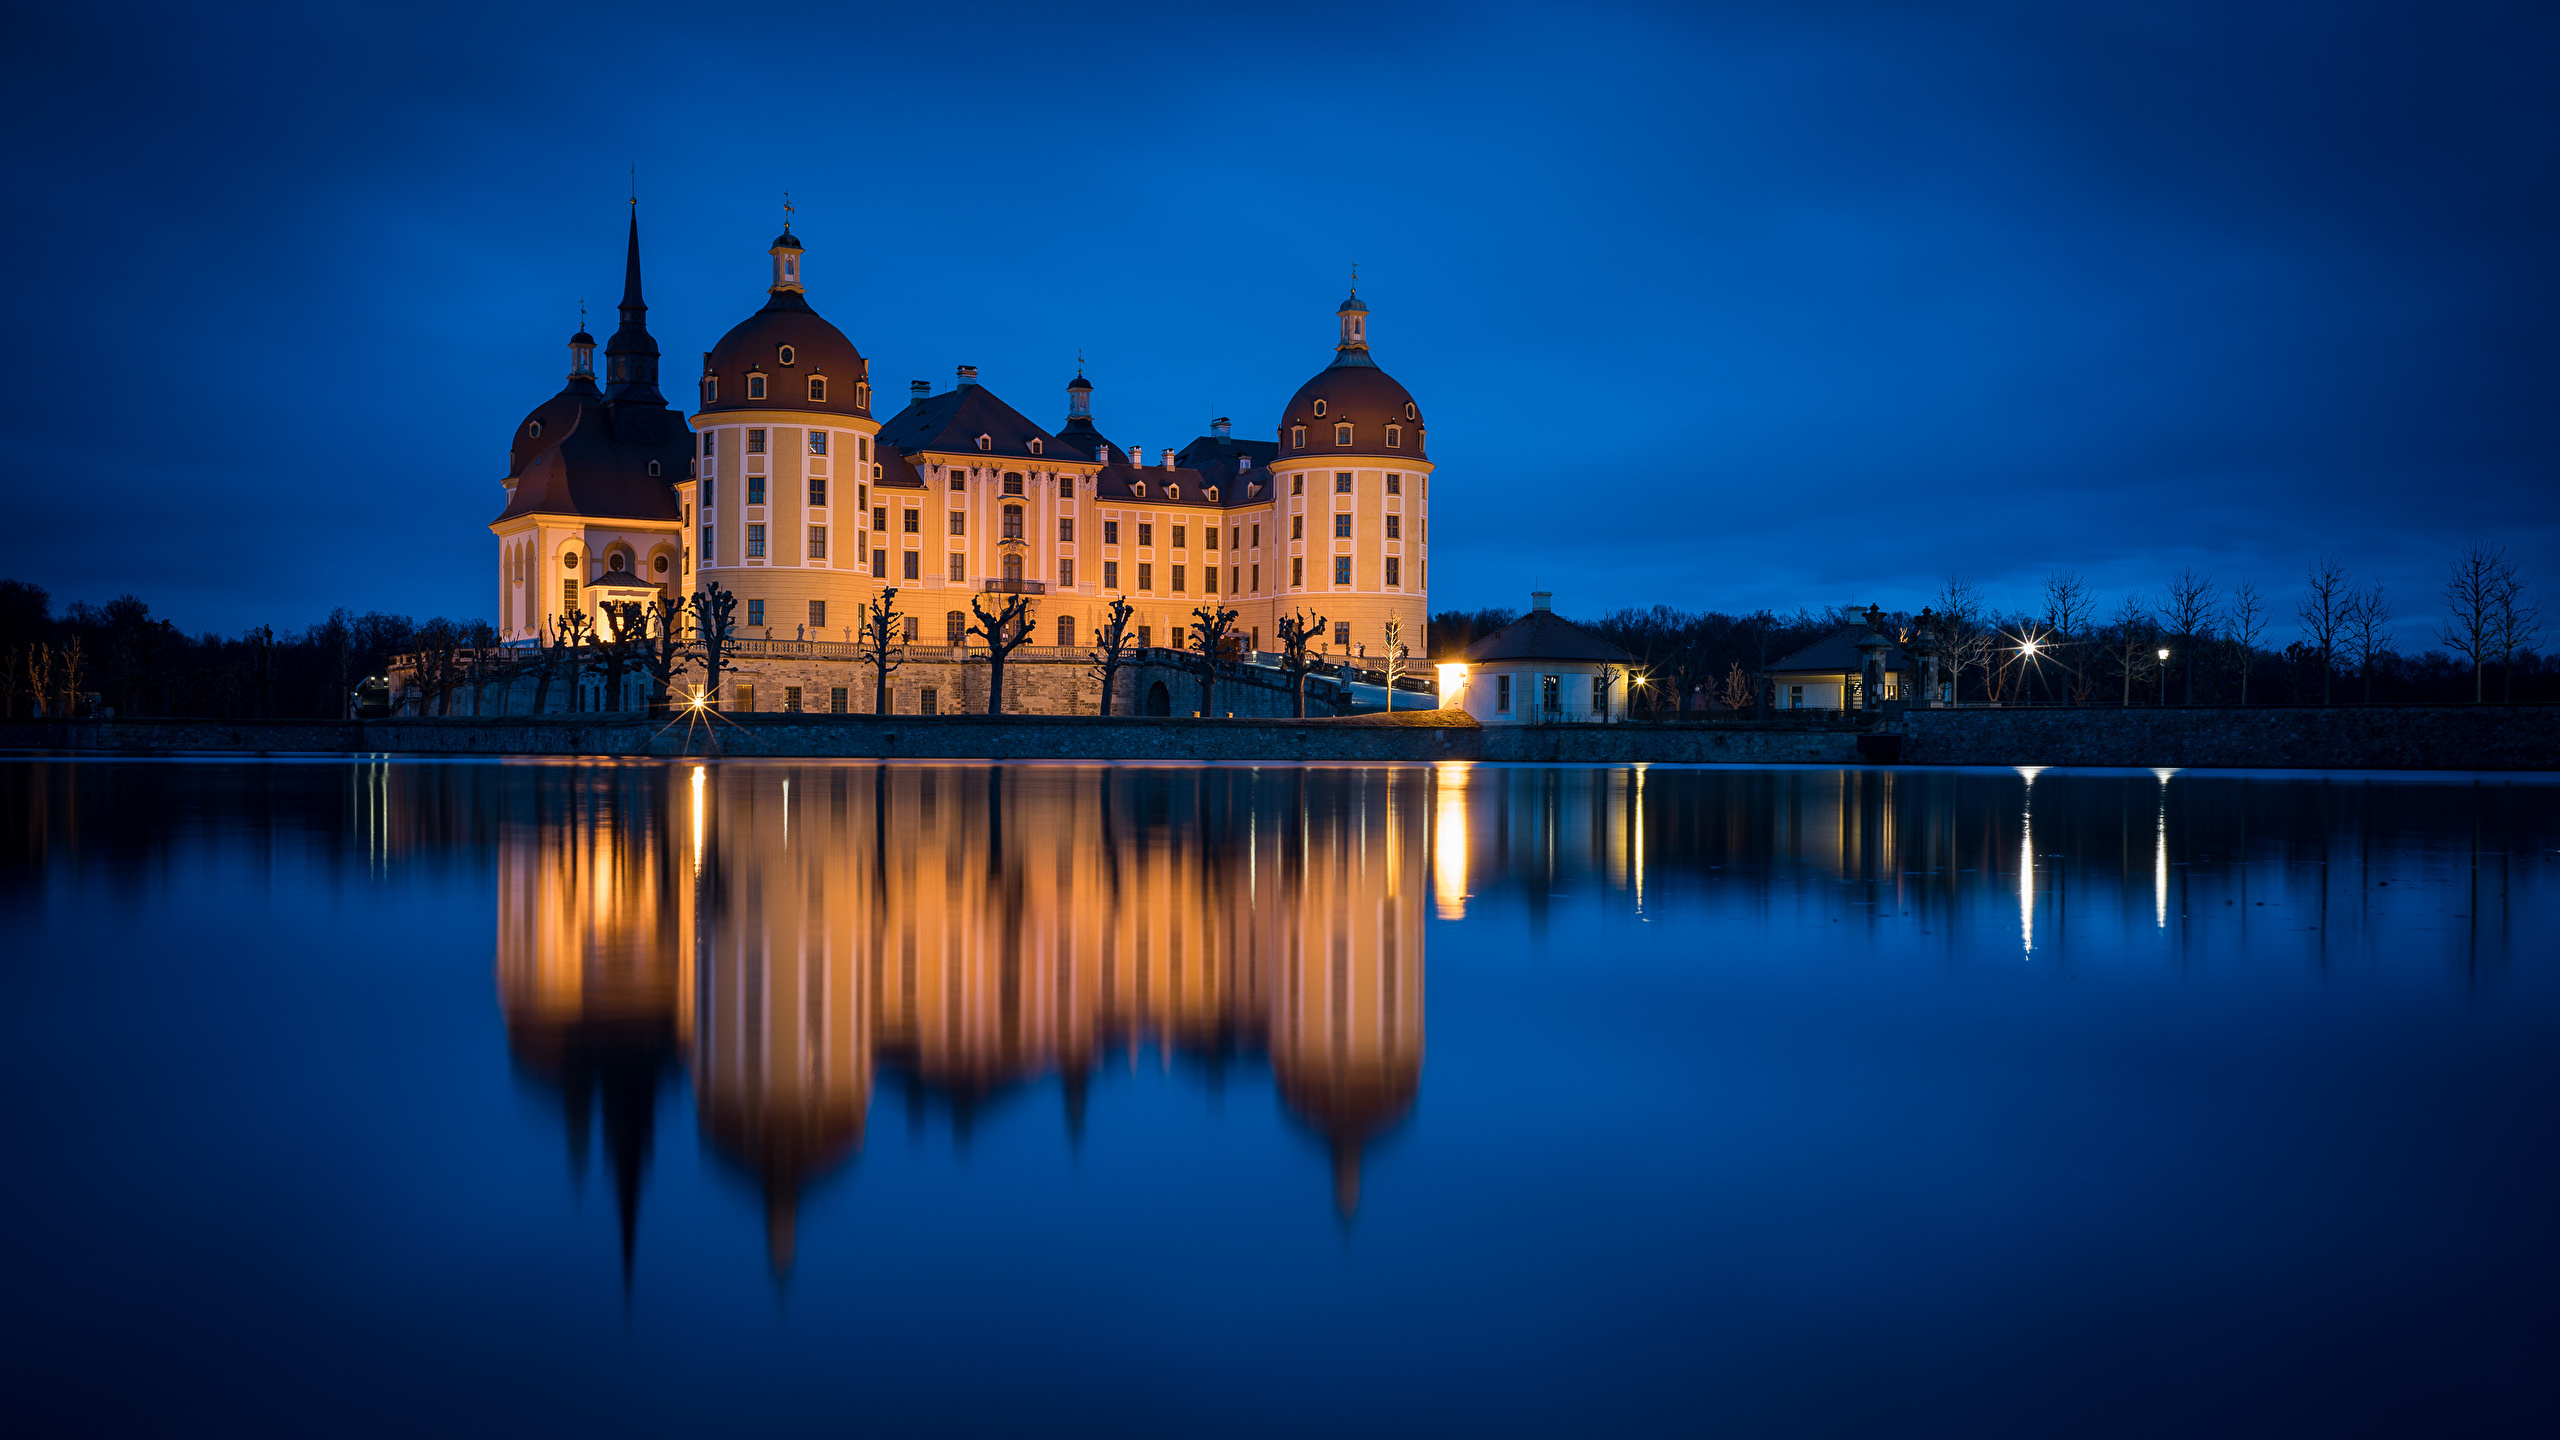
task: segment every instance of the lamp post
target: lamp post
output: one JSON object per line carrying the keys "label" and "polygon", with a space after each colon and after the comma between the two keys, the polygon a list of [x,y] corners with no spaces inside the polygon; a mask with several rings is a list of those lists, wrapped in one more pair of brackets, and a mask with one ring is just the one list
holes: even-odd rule
{"label": "lamp post", "polygon": [[2159,665],[2158,693],[2159,697],[2158,704],[2165,707],[2165,683],[2166,669],[2171,653],[2169,647],[2162,646],[2156,652]]}

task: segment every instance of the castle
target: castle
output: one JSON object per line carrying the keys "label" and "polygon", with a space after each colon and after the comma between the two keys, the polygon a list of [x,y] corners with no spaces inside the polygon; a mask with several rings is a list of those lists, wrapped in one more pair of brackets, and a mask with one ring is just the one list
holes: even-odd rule
{"label": "castle", "polygon": [[[1281,616],[1325,616],[1324,648],[1335,659],[1385,656],[1392,623],[1407,650],[1421,651],[1427,613],[1430,464],[1419,406],[1371,357],[1367,309],[1355,292],[1340,306],[1336,355],[1280,408],[1274,439],[1237,439],[1224,418],[1179,450],[1117,445],[1098,429],[1082,369],[1067,385],[1066,417],[1054,432],[1028,419],[959,365],[950,389],[914,381],[904,408],[879,421],[868,360],[807,298],[803,242],[786,228],[771,244],[767,301],[704,353],[694,416],[670,408],[659,386],[659,348],[647,328],[636,211],[630,227],[620,321],[596,373],[594,336],[575,333],[566,386],[523,418],[512,437],[505,508],[490,527],[499,544],[499,634],[510,646],[545,644],[572,611],[593,620],[599,599],[681,600],[714,583],[735,595],[739,659],[713,703],[738,710],[872,710],[873,688],[860,643],[863,607],[893,588],[912,667],[895,677],[893,711],[984,708],[983,667],[965,666],[973,596],[1029,598],[1034,641],[1009,661],[1006,710],[1064,712],[1092,706],[1086,658],[1107,609],[1125,597],[1135,645],[1184,649],[1197,606],[1229,607],[1248,650],[1276,649]],[[1134,684],[1114,708],[1146,706]]]}

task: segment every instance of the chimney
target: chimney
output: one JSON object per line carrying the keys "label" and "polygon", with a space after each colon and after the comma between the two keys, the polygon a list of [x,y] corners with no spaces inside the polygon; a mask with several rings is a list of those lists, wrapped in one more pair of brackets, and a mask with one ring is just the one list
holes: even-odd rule
{"label": "chimney", "polygon": [[1231,439],[1231,419],[1227,417],[1218,417],[1212,421],[1211,427],[1213,436],[1221,440]]}
{"label": "chimney", "polygon": [[1112,463],[1110,446],[1104,444],[1097,447],[1097,463],[1107,466]]}
{"label": "chimney", "polygon": [[1144,468],[1145,463],[1143,446],[1134,446],[1129,448],[1130,463],[1135,467]]}
{"label": "chimney", "polygon": [[1168,446],[1163,448],[1161,459],[1163,468],[1169,471],[1176,468],[1176,457],[1174,447]]}
{"label": "chimney", "polygon": [[970,365],[959,365],[957,369],[957,383],[961,386],[968,386],[977,384],[977,367]]}
{"label": "chimney", "polygon": [[1544,590],[1531,591],[1532,612],[1546,612],[1552,610],[1551,600],[1553,592]]}
{"label": "chimney", "polygon": [[1254,458],[1250,453],[1239,456],[1239,472],[1249,470],[1253,467]]}
{"label": "chimney", "polygon": [[916,380],[911,382],[911,402],[921,402],[930,398],[931,392],[930,381]]}

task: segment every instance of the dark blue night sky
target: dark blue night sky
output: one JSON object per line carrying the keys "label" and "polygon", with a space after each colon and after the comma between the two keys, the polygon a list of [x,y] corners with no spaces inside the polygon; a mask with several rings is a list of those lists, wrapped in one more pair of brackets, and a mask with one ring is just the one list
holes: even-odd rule
{"label": "dark blue night sky", "polygon": [[629,169],[637,165],[653,326],[678,396],[694,356],[764,300],[766,242],[792,193],[815,305],[858,343],[888,394],[966,363],[1034,420],[1055,424],[1081,347],[1105,431],[1153,450],[1227,414],[1256,436],[1329,353],[1349,266],[1358,261],[1381,361],[1423,401],[1440,470],[1434,607],[1512,604],[1550,587],[1564,610],[1923,603],[1953,573],[2020,607],[2054,566],[2081,568],[2109,603],[2191,564],[2291,599],[2306,561],[2327,550],[2390,582],[2423,645],[2446,559],[2478,539],[2504,543],[2542,591],[2559,582],[2560,12],[2547,5],[1784,4],[1683,7],[711,6],[54,6],[20,13],[6,57],[9,492],[0,568],[74,602],[134,591],[192,630],[305,625],[335,606],[474,616],[488,610],[508,432],[558,384],[581,297],[602,315],[616,298]]}

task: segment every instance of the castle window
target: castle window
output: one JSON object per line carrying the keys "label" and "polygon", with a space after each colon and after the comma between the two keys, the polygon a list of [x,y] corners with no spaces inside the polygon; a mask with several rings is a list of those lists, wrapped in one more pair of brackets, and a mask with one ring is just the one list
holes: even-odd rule
{"label": "castle window", "polygon": [[1306,444],[1306,430],[1304,426],[1294,426],[1291,431],[1293,448],[1304,449]]}
{"label": "castle window", "polygon": [[820,430],[810,430],[808,434],[808,453],[815,456],[825,456],[828,452],[828,443],[827,432]]}
{"label": "castle window", "polygon": [[748,599],[748,624],[761,626],[765,623],[765,603],[763,599]]}
{"label": "castle window", "polygon": [[1353,426],[1346,424],[1336,426],[1336,437],[1337,445],[1348,446],[1353,443]]}
{"label": "castle window", "polygon": [[653,477],[658,477],[662,473],[661,462],[652,460],[647,463],[647,474]]}
{"label": "castle window", "polygon": [[[903,579],[913,581],[920,579],[920,552],[910,550],[904,552],[903,567]],[[915,622],[911,616],[908,622],[909,627],[906,638],[911,641],[915,638],[914,627]]]}
{"label": "castle window", "polygon": [[1024,506],[1008,505],[1003,508],[1001,520],[1002,538],[1009,540],[1022,540],[1026,538],[1025,533]]}
{"label": "castle window", "polygon": [[1303,578],[1303,571],[1304,563],[1302,558],[1292,558],[1291,563],[1291,587],[1296,588],[1302,588],[1304,583]]}
{"label": "castle window", "polygon": [[579,608],[579,587],[577,579],[569,578],[562,581],[562,604],[564,610],[573,611]]}
{"label": "castle window", "polygon": [[[1343,586],[1351,585],[1351,559],[1347,556],[1337,556],[1334,560],[1333,584]],[[1347,633],[1343,630],[1337,630],[1337,643],[1347,644]]]}
{"label": "castle window", "polygon": [[948,644],[958,646],[965,643],[966,631],[966,617],[964,612],[954,610],[946,613],[946,639]]}
{"label": "castle window", "polygon": [[1002,489],[1004,494],[1018,496],[1024,494],[1024,485],[1023,476],[1018,472],[1006,472],[1002,480]]}
{"label": "castle window", "polygon": [[903,532],[909,534],[920,534],[920,510],[913,507],[907,507],[903,513]]}
{"label": "castle window", "polygon": [[1409,401],[1404,407],[1404,414],[1406,419],[1411,420],[1417,418],[1417,413],[1415,405]]}
{"label": "castle window", "polygon": [[617,551],[609,556],[608,563],[608,572],[615,574],[622,574],[628,567],[628,557],[623,553]]}
{"label": "castle window", "polygon": [[1327,415],[1327,405],[1324,400],[1319,399],[1313,402],[1313,412],[1316,416],[1321,417]]}
{"label": "castle window", "polygon": [[1119,530],[1120,521],[1108,519],[1103,522],[1103,542],[1107,545],[1117,545],[1120,539]]}
{"label": "castle window", "polygon": [[1106,560],[1103,564],[1103,589],[1115,591],[1120,587],[1118,562]]}
{"label": "castle window", "polygon": [[1062,517],[1059,521],[1059,540],[1063,543],[1073,543],[1075,538],[1075,520],[1071,517]]}
{"label": "castle window", "polygon": [[653,558],[653,570],[657,573],[662,575],[666,573],[669,567],[669,561],[667,555],[661,554]]}
{"label": "castle window", "polygon": [[716,376],[705,376],[701,383],[702,394],[705,405],[716,404],[718,399],[718,382]]}
{"label": "castle window", "polygon": [[1384,517],[1386,529],[1385,538],[1392,540],[1400,540],[1400,514],[1395,512],[1388,512]]}
{"label": "castle window", "polygon": [[1389,495],[1400,495],[1401,474],[1390,473],[1385,476],[1385,493]]}
{"label": "castle window", "polygon": [[966,473],[955,467],[949,471],[949,487],[953,492],[965,491],[966,485]]}
{"label": "castle window", "polygon": [[948,512],[948,531],[950,535],[960,536],[965,534],[966,511],[956,509]]}
{"label": "castle window", "polygon": [[707,511],[716,505],[716,476],[705,476],[701,483],[701,502]]}
{"label": "castle window", "polygon": [[750,373],[747,378],[747,399],[766,399],[766,377],[760,373]]}
{"label": "castle window", "polygon": [[1206,488],[1205,494],[1208,501],[1215,504],[1219,501],[1219,487],[1212,486]]}
{"label": "castle window", "polygon": [[808,554],[811,559],[827,559],[827,527],[820,525],[813,525],[808,528]]}
{"label": "castle window", "polygon": [[976,448],[982,452],[991,451],[992,447],[991,437],[986,434],[980,434],[976,439]]}
{"label": "castle window", "polygon": [[1145,498],[1147,491],[1146,481],[1138,481],[1133,483],[1132,489],[1135,496],[1139,498]]}
{"label": "castle window", "polygon": [[1142,592],[1152,591],[1153,587],[1153,578],[1152,567],[1150,563],[1142,562],[1137,565],[1137,588]]}
{"label": "castle window", "polygon": [[786,344],[780,346],[778,352],[778,359],[780,364],[786,366],[792,365],[795,360],[795,350],[793,346]]}
{"label": "castle window", "polygon": [[1186,525],[1177,524],[1172,527],[1172,541],[1171,548],[1180,549],[1188,549],[1188,530]]}
{"label": "castle window", "polygon": [[827,506],[827,478],[823,476],[813,476],[808,479],[808,504],[814,508],[823,508]]}
{"label": "castle window", "polygon": [[857,449],[854,457],[859,461],[867,463],[872,459],[870,439],[866,436],[856,435]]}
{"label": "castle window", "polygon": [[823,630],[827,622],[827,602],[823,600],[810,600],[808,604],[808,624],[812,630]]}
{"label": "castle window", "polygon": [[854,401],[856,408],[867,410],[869,403],[869,386],[863,382],[856,382]]}
{"label": "castle window", "polygon": [[1166,497],[1170,500],[1179,500],[1181,495],[1179,484],[1167,484],[1166,489]]}
{"label": "castle window", "polygon": [[563,553],[563,560],[564,568],[573,571],[577,569],[579,561],[578,553],[573,550]]}
{"label": "castle window", "polygon": [[758,474],[748,476],[746,503],[750,505],[761,505],[765,503],[765,488],[766,476]]}
{"label": "castle window", "polygon": [[967,578],[965,553],[953,552],[948,557],[948,580],[955,583],[965,582]]}
{"label": "castle window", "polygon": [[826,398],[826,381],[824,377],[812,376],[808,383],[808,399],[813,402],[824,402]]}
{"label": "castle window", "polygon": [[716,455],[716,430],[705,430],[701,436],[701,456],[710,457]]}
{"label": "castle window", "polygon": [[1179,564],[1171,566],[1171,581],[1169,593],[1178,595],[1186,593],[1185,574],[1186,567]]}
{"label": "castle window", "polygon": [[[1062,647],[1074,646],[1077,642],[1074,616],[1061,615],[1057,619],[1057,644]],[[1061,562],[1061,588],[1071,588],[1072,562]]]}
{"label": "castle window", "polygon": [[766,433],[763,429],[748,429],[747,434],[747,454],[765,454]]}
{"label": "castle window", "polygon": [[1037,437],[1027,441],[1027,447],[1030,454],[1037,456],[1043,454],[1043,441]]}
{"label": "castle window", "polygon": [[1345,512],[1334,515],[1334,538],[1347,539],[1352,536],[1352,516]]}
{"label": "castle window", "polygon": [[539,421],[528,422],[527,433],[530,438],[538,438],[542,432],[542,427]]}
{"label": "castle window", "polygon": [[1058,481],[1058,491],[1061,498],[1073,500],[1074,496],[1074,481],[1072,476],[1059,476]]}
{"label": "castle window", "polygon": [[1390,587],[1400,586],[1400,559],[1391,556],[1385,559],[1385,584]]}
{"label": "castle window", "polygon": [[1154,528],[1152,523],[1141,522],[1137,526],[1137,545],[1144,547],[1152,547],[1154,543]]}
{"label": "castle window", "polygon": [[1400,440],[1401,426],[1391,424],[1385,427],[1385,443],[1388,448],[1400,448]]}
{"label": "castle window", "polygon": [[1354,477],[1352,472],[1337,472],[1335,478],[1335,489],[1337,494],[1349,494],[1353,492],[1354,487],[1353,483]]}
{"label": "castle window", "polygon": [[760,558],[766,555],[766,527],[762,524],[751,524],[747,526],[746,554],[751,558]]}

